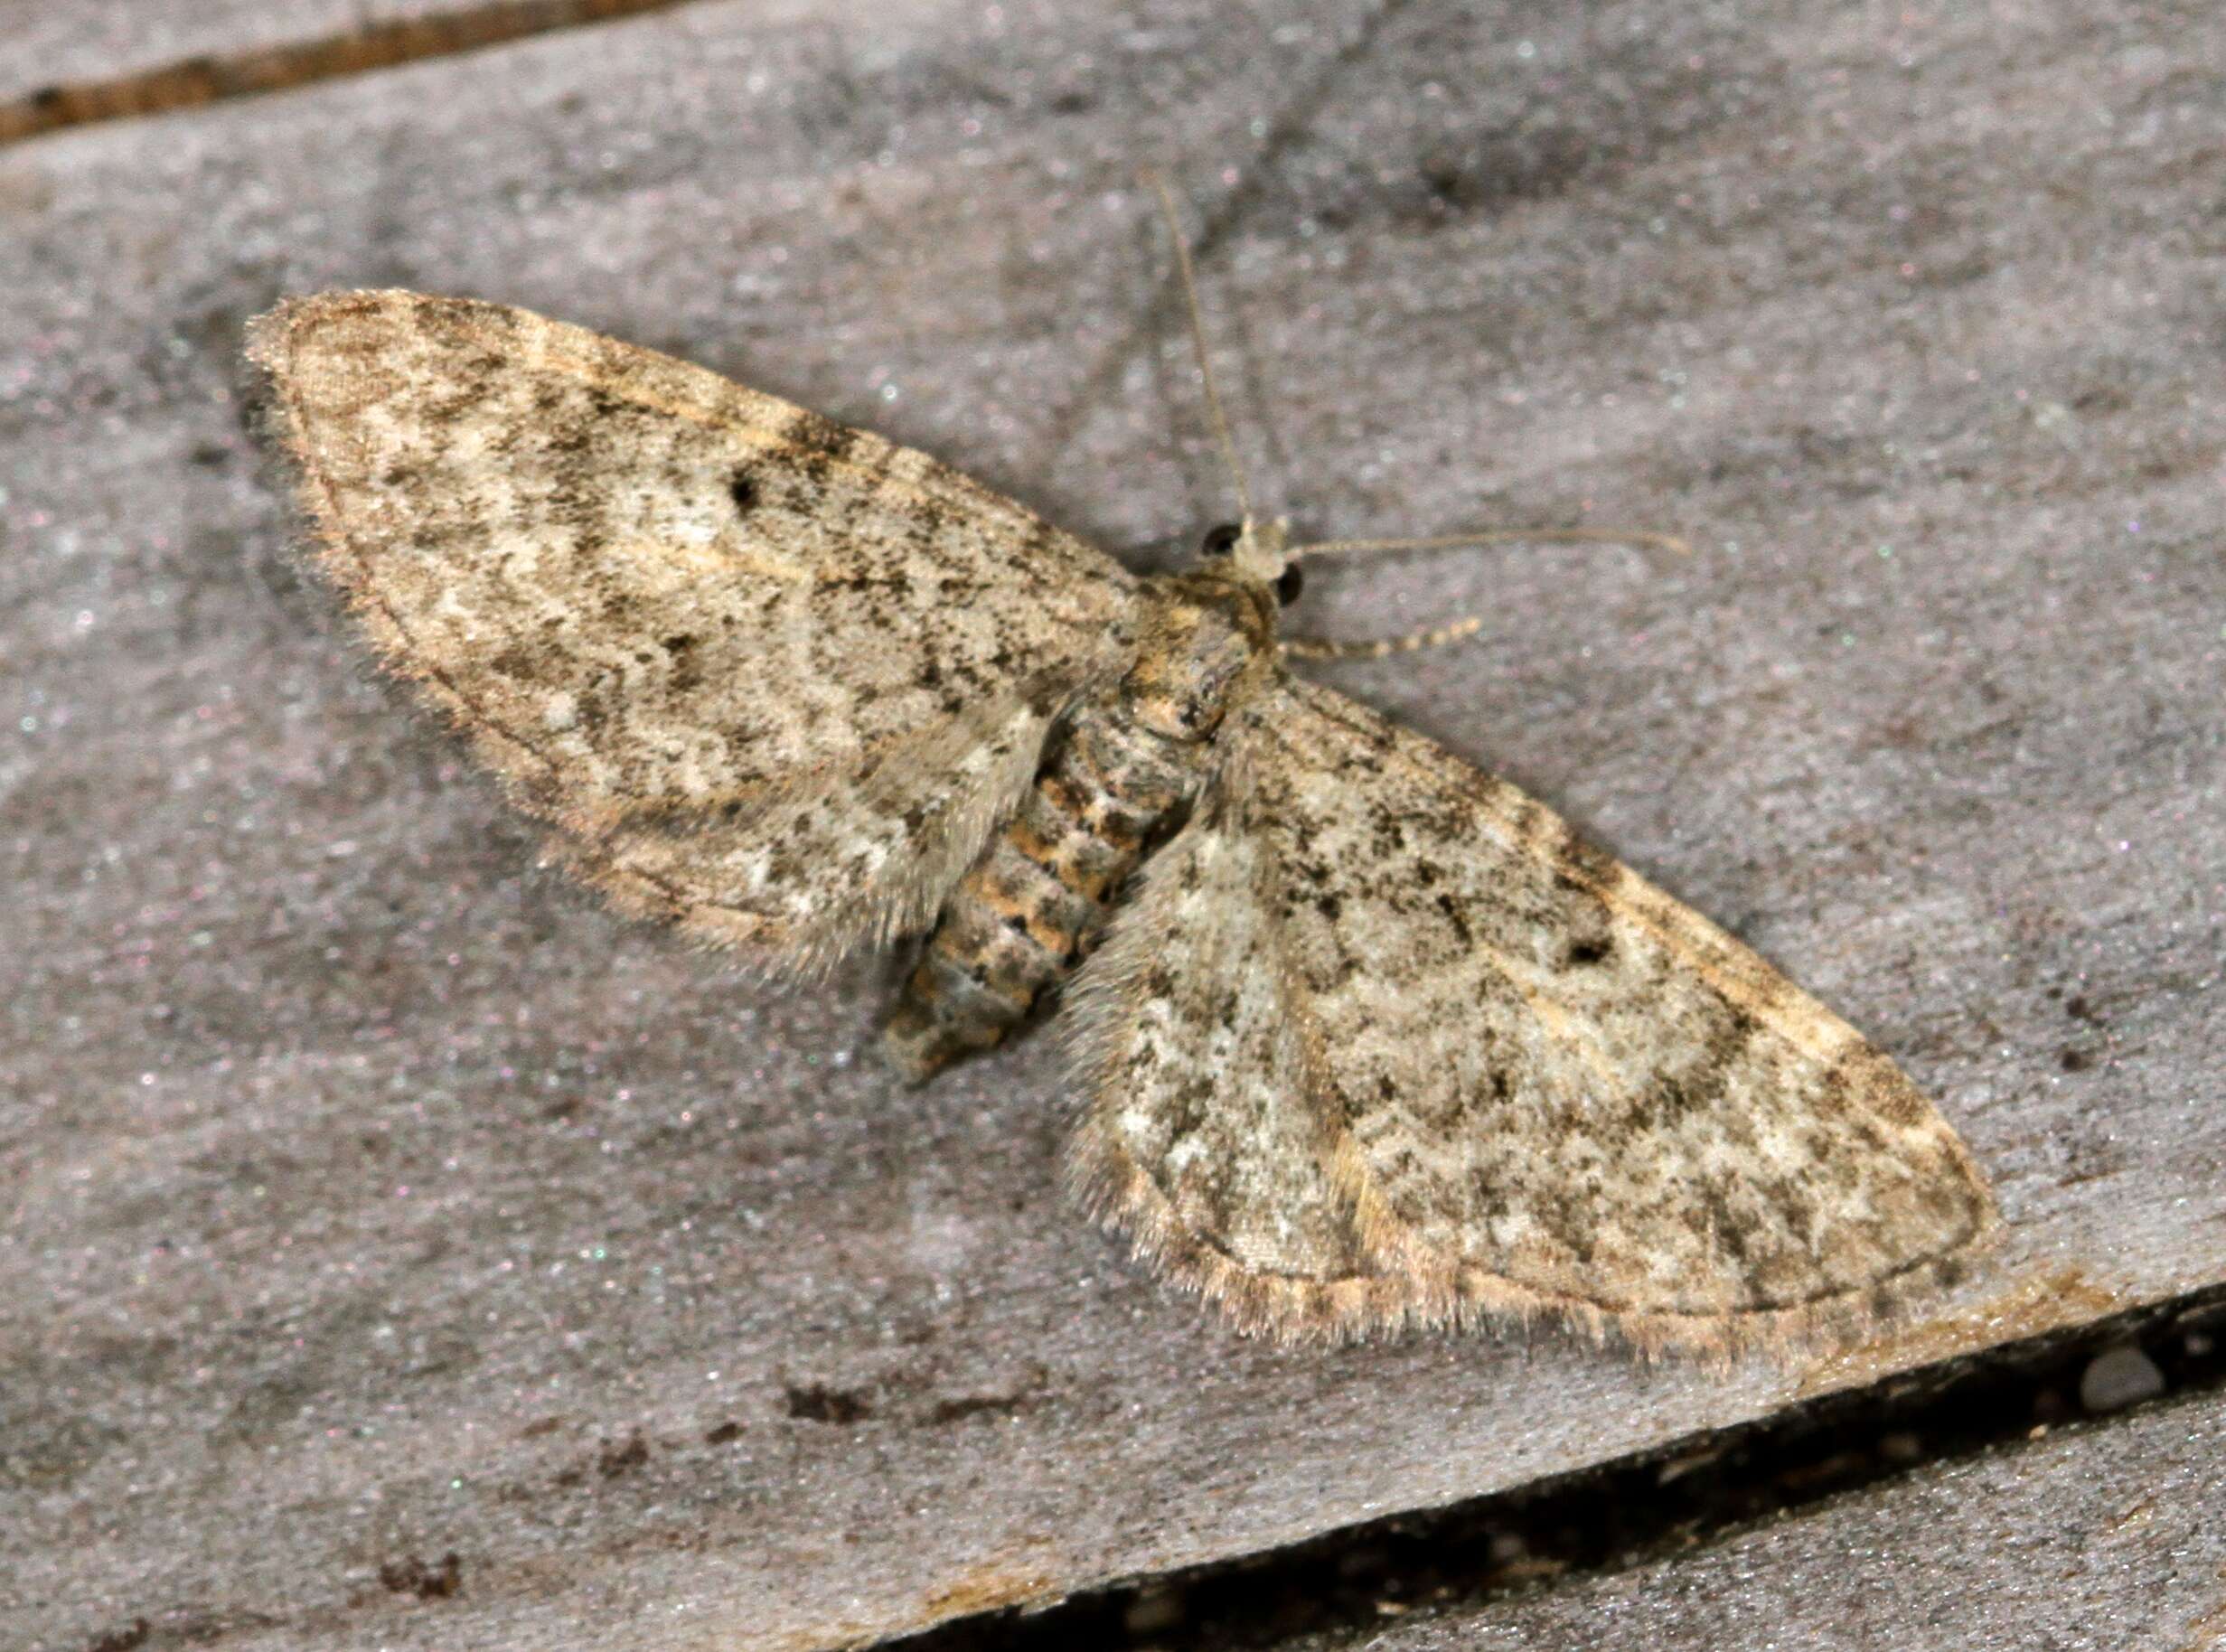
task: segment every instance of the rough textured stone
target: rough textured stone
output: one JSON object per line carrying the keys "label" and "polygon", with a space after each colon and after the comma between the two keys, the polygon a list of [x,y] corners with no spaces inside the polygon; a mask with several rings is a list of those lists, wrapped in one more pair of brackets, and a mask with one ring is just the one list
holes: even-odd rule
{"label": "rough textured stone", "polygon": [[[1325,5],[1247,11],[1170,0],[1112,19],[1081,5],[878,8],[874,31],[726,4],[159,120],[87,128],[0,150],[0,1640],[70,1652],[146,1620],[150,1646],[820,1646],[1274,1544],[1643,1450],[1891,1371],[2214,1281],[2226,1272],[2222,849],[2220,265],[2219,13],[2209,5],[1807,6]],[[2012,1234],[1991,1274],[1907,1336],[1809,1369],[1647,1367],[1557,1340],[1423,1342],[1324,1356],[1244,1343],[1151,1285],[1059,1204],[1051,1169],[1074,1101],[1050,1037],[905,1094],[867,1056],[888,971],[863,963],[815,990],[755,987],[531,871],[534,838],[367,667],[295,571],[240,401],[240,324],[283,292],[390,282],[514,301],[690,357],[935,452],[1111,547],[1182,545],[1226,513],[1138,164],[1166,164],[1194,203],[1207,297],[1257,493],[1314,534],[1580,519],[1685,531],[1692,559],[1565,549],[1422,557],[1316,579],[1300,612],[1346,635],[1483,612],[1479,645],[1336,673],[1337,681],[1543,794],[1666,887],[1742,933],[1908,1065],[1995,1175]]]}

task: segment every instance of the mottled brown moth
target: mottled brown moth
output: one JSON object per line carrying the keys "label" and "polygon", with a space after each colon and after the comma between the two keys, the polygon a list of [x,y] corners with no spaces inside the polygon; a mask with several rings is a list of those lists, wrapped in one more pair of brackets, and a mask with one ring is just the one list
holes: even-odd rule
{"label": "mottled brown moth", "polygon": [[519,807],[552,825],[561,861],[619,906],[766,965],[811,970],[855,947],[925,937],[884,1042],[910,1078],[992,1044],[1060,991],[1089,1099],[1068,1150],[1069,1184],[1167,1277],[1218,1302],[1244,1329],[1310,1338],[1550,1313],[1641,1346],[1720,1349],[1850,1332],[1956,1272],[1996,1224],[1990,1194],[1957,1134],[1886,1056],[1744,946],[1589,844],[1539,803],[1346,697],[1296,675],[1279,627],[1307,555],[1368,545],[1297,546],[1245,506],[1187,572],[1144,577],[935,461],[658,353],[495,304],[383,290],[287,302],[251,335],[327,572],[387,662],[461,728]]}

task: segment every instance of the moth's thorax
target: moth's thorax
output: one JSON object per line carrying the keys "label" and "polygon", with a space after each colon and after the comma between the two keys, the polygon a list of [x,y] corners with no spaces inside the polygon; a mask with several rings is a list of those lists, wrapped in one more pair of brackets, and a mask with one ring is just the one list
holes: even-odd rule
{"label": "moth's thorax", "polygon": [[1165,738],[1191,742],[1209,739],[1239,694],[1276,656],[1274,596],[1269,588],[1215,569],[1200,569],[1149,580],[1147,587],[1152,597],[1135,662],[1120,687],[1121,704],[1141,725]]}

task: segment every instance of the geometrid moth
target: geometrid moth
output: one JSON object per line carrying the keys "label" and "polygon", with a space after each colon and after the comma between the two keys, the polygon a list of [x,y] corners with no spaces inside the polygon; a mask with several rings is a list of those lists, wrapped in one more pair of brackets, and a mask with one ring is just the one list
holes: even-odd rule
{"label": "geometrid moth", "polygon": [[563,862],[619,905],[768,965],[813,969],[854,946],[926,936],[885,1043],[910,1077],[992,1043],[1061,988],[1089,1100],[1067,1155],[1070,1184],[1169,1278],[1216,1301],[1245,1329],[1309,1338],[1550,1312],[1641,1346],[1712,1350],[1846,1334],[1955,1272],[1996,1225],[1992,1198],[1958,1136],[1888,1058],[1753,953],[1589,844],[1523,793],[1292,670],[1277,630],[1307,557],[1377,542],[1299,546],[1246,508],[1185,573],[1143,577],[935,461],[662,355],[509,307],[393,291],[327,294],[283,305],[252,330],[327,572],[385,661],[463,730],[521,808],[553,825]]}

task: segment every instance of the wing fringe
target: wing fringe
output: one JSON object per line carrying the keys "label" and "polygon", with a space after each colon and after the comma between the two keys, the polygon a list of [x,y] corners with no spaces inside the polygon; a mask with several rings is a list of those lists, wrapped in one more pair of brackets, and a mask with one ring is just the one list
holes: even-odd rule
{"label": "wing fringe", "polygon": [[1155,1183],[1093,1119],[1085,1118],[1069,1138],[1061,1176],[1068,1195],[1100,1227],[1125,1237],[1150,1270],[1165,1282],[1216,1306],[1239,1332],[1291,1346],[1346,1346],[1442,1330],[1530,1330],[1554,1321],[1596,1346],[1620,1340],[1649,1361],[1668,1355],[1695,1356],[1723,1364],[1760,1353],[1780,1360],[1845,1347],[1902,1323],[1969,1276],[1973,1263],[1999,1240],[1998,1225],[1982,1225],[1962,1245],[1922,1258],[1858,1289],[1780,1308],[1712,1314],[1639,1311],[1526,1287],[1473,1266],[1442,1265],[1430,1275],[1356,1274],[1327,1280],[1251,1272],[1179,1218]]}

